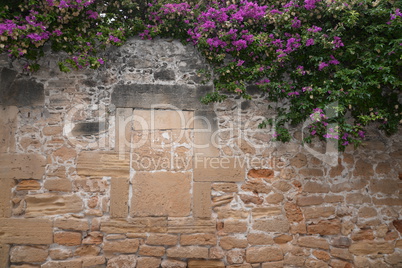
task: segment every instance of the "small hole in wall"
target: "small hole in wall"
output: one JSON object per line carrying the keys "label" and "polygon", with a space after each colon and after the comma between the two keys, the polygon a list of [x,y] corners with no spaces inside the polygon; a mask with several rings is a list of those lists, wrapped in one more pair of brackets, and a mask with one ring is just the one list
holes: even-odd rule
{"label": "small hole in wall", "polygon": [[30,118],[30,112],[28,112],[27,117]]}

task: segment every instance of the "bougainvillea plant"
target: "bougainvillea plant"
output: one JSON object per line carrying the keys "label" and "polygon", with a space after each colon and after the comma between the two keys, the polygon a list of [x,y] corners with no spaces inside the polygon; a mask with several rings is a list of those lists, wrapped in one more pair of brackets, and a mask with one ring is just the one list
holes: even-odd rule
{"label": "bougainvillea plant", "polygon": [[143,39],[162,37],[175,38],[194,45],[211,64],[215,91],[203,98],[202,102],[223,101],[228,94],[237,94],[246,99],[250,98],[246,88],[257,85],[270,101],[280,103],[275,120],[269,119],[260,125],[274,124],[276,130],[275,139],[286,142],[290,140],[289,126],[309,122],[308,132],[304,142],[310,142],[315,138],[323,140],[331,139],[338,141],[339,148],[343,149],[350,144],[358,145],[365,136],[365,127],[372,122],[388,134],[395,134],[402,123],[402,99],[401,95],[402,71],[402,0],[348,0],[342,1],[318,0],[250,1],[245,0],[223,1],[171,1],[157,0],[143,1],[53,0],[31,1],[26,0],[12,5],[2,5],[0,12],[0,50],[11,57],[27,60],[27,68],[34,70],[38,68],[35,62],[42,54],[42,50],[48,43],[54,51],[66,51],[70,56],[60,63],[60,68],[66,72],[70,68],[97,68],[107,60],[97,56],[97,52],[109,45],[121,45],[127,37],[139,35]]}

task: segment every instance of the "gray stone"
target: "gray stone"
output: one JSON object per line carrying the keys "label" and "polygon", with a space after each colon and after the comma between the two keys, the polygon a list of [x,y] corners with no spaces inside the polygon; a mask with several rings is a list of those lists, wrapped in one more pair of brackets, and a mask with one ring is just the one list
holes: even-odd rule
{"label": "gray stone", "polygon": [[154,77],[156,80],[169,81],[175,80],[175,74],[173,70],[165,69],[157,72],[155,72]]}
{"label": "gray stone", "polygon": [[105,131],[106,128],[107,130],[107,126],[105,122],[81,122],[79,123],[75,123],[75,125],[72,131],[72,133],[74,136],[78,136],[82,135],[84,136],[97,135]]}

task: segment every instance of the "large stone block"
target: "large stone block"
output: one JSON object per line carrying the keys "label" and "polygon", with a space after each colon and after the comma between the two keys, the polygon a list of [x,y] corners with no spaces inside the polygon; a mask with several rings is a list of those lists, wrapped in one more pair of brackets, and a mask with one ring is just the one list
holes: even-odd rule
{"label": "large stone block", "polygon": [[40,180],[44,174],[45,171],[46,159],[44,156],[36,154],[0,154],[0,178],[5,179],[35,179]]}
{"label": "large stone block", "polygon": [[210,218],[211,216],[211,183],[207,182],[195,182],[193,185],[193,216],[197,218]]}
{"label": "large stone block", "polygon": [[219,131],[216,114],[212,111],[196,111],[194,119],[194,154],[203,157],[218,157],[220,153],[219,150],[219,142],[218,137]]}
{"label": "large stone block", "polygon": [[43,84],[37,82],[32,79],[21,79],[17,80],[16,78],[17,72],[6,68],[1,68],[0,73],[0,105],[15,106],[43,106],[45,97],[44,94],[44,88]]}
{"label": "large stone block", "polygon": [[79,176],[101,177],[105,176],[112,177],[119,177],[128,178],[130,170],[130,155],[122,152],[118,153],[114,152],[96,152],[88,151],[86,152],[81,152],[78,157],[77,164],[77,172]]}
{"label": "large stone block", "polygon": [[11,216],[11,210],[12,212],[11,206],[11,199],[12,193],[11,188],[15,185],[14,180],[4,179],[0,179],[0,218],[7,218]]}
{"label": "large stone block", "polygon": [[152,173],[144,172],[137,172],[132,181],[133,189],[130,215],[134,217],[141,216],[186,216],[190,215],[191,199],[190,191],[191,187],[191,178],[190,173],[157,172]]}
{"label": "large stone block", "polygon": [[113,178],[111,179],[110,202],[110,216],[113,218],[126,218],[128,214],[128,210],[129,188],[129,178]]}
{"label": "large stone block", "polygon": [[0,244],[32,244],[36,245],[45,244],[53,244],[53,228],[51,220],[39,219],[0,219]]}
{"label": "large stone block", "polygon": [[26,200],[27,205],[26,212],[26,217],[39,217],[49,215],[62,215],[68,213],[76,213],[81,212],[83,208],[83,204],[82,200],[79,196],[74,194],[70,195],[61,195],[55,194],[45,193],[43,194],[31,195],[27,195]]}
{"label": "large stone block", "polygon": [[115,127],[115,150],[121,152],[126,151],[130,151],[131,145],[131,136],[133,124],[133,109],[131,108],[117,108],[116,110]]}
{"label": "large stone block", "polygon": [[194,129],[194,122],[193,118],[195,113],[191,111],[173,110],[158,110],[156,109],[146,110],[134,109],[133,126],[134,131],[146,130],[154,130],[177,129]]}
{"label": "large stone block", "polygon": [[208,92],[214,89],[210,86],[202,86],[194,87],[183,85],[165,85],[143,84],[133,84],[129,85],[116,85],[112,94],[112,104],[120,108],[130,108],[149,109],[153,108],[153,105],[158,105],[158,108],[166,108],[171,109],[174,107],[180,110],[212,110],[212,105],[204,105],[199,100]]}
{"label": "large stone block", "polygon": [[10,254],[10,261],[13,262],[43,262],[47,259],[48,255],[48,251],[47,249],[42,247],[22,246],[15,246],[11,249]]}
{"label": "large stone block", "polygon": [[18,108],[14,106],[0,106],[0,126],[2,126],[0,129],[0,153],[7,153],[15,151],[15,137],[14,137],[16,130],[17,124]]}
{"label": "large stone block", "polygon": [[195,157],[193,165],[194,169],[194,181],[205,181],[203,182],[219,181],[242,182],[245,178],[245,166],[242,158],[221,158]]}
{"label": "large stone block", "polygon": [[106,220],[101,222],[101,231],[107,233],[115,234],[138,233],[152,232],[153,233],[163,233],[167,232],[167,217],[140,217],[138,218],[134,218],[126,220]]}

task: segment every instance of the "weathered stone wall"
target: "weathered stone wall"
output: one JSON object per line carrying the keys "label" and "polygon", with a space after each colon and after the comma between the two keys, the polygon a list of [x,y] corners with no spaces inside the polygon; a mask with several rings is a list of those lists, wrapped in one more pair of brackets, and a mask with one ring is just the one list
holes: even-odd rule
{"label": "weathered stone wall", "polygon": [[134,39],[120,48],[108,52],[110,60],[103,69],[60,74],[56,66],[57,55],[50,55],[43,60],[41,72],[31,76],[24,76],[16,71],[18,66],[10,66],[4,57],[0,62],[0,150],[0,267],[72,267],[151,267],[225,267],[236,268],[303,267],[402,267],[402,261],[402,136],[387,137],[373,129],[360,149],[348,148],[345,153],[332,152],[321,143],[302,148],[300,141],[303,134],[301,127],[294,128],[292,142],[285,144],[271,142],[271,129],[260,130],[256,127],[263,117],[273,116],[263,94],[251,90],[252,100],[246,101],[233,97],[222,103],[207,106],[200,104],[199,97],[212,89],[211,84],[203,84],[197,70],[206,66],[193,49],[168,40],[144,41]]}

